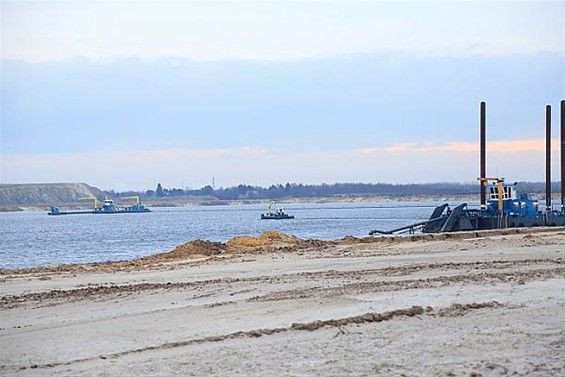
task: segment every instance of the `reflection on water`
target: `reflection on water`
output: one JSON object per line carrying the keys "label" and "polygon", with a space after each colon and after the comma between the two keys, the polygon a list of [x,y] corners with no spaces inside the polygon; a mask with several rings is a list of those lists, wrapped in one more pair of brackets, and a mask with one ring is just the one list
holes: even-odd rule
{"label": "reflection on water", "polygon": [[24,267],[68,263],[80,263],[100,261],[132,259],[169,250],[182,243],[196,239],[202,239],[222,242],[239,235],[249,235],[256,236],[266,230],[273,229],[305,239],[311,238],[327,240],[348,236],[365,237],[371,229],[390,229],[429,218],[433,208],[437,203],[377,203],[373,204],[330,204],[286,205],[285,211],[296,216],[294,220],[260,220],[260,213],[266,208],[256,205],[172,208],[152,208],[153,212],[140,214],[47,216],[46,212],[30,212],[0,213],[0,268]]}

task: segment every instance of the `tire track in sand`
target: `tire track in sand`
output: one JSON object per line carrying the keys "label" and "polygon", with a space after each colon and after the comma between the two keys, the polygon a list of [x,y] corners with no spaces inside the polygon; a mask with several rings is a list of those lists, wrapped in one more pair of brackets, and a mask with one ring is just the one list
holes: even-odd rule
{"label": "tire track in sand", "polygon": [[256,329],[247,331],[239,331],[227,334],[170,342],[152,346],[108,354],[72,360],[65,362],[57,362],[42,364],[34,364],[30,366],[0,366],[0,370],[16,369],[20,370],[31,369],[41,369],[72,365],[99,359],[115,359],[132,354],[182,347],[206,343],[217,342],[240,338],[255,338],[293,331],[313,331],[325,328],[335,327],[340,328],[347,325],[369,323],[378,323],[406,317],[443,317],[462,316],[473,310],[488,309],[497,309],[505,306],[496,301],[489,301],[480,303],[454,304],[436,309],[432,307],[413,306],[409,308],[383,312],[370,312],[354,316],[335,319],[319,320],[303,323],[293,323],[289,326],[285,327]]}
{"label": "tire track in sand", "polygon": [[223,278],[185,282],[143,283],[119,285],[99,285],[70,289],[28,293],[20,295],[9,295],[0,297],[0,309],[12,309],[26,304],[35,305],[35,307],[52,306],[62,303],[99,298],[113,299],[117,296],[124,296],[144,291],[162,291],[196,289],[219,289],[236,285],[247,286],[251,283],[270,284],[290,283],[302,280],[329,281],[333,279],[349,279],[354,280],[374,278],[370,281],[340,284],[337,288],[312,287],[281,291],[262,296],[257,296],[250,300],[268,301],[310,297],[321,292],[372,292],[420,288],[427,288],[459,283],[477,283],[491,281],[510,281],[519,282],[541,277],[563,276],[563,268],[542,269],[518,272],[514,271],[499,273],[486,272],[475,274],[447,276],[423,279],[409,279],[398,281],[373,281],[382,277],[401,276],[419,272],[438,270],[444,274],[449,270],[499,270],[545,264],[562,266],[565,260],[559,259],[528,259],[511,261],[501,260],[484,262],[442,263],[435,263],[353,270],[329,270],[283,274],[279,276],[263,276],[244,278]]}

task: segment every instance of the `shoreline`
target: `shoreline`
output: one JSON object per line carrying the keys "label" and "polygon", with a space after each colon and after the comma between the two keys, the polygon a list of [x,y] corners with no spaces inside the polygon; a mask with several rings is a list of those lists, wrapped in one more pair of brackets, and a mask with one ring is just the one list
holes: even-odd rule
{"label": "shoreline", "polygon": [[518,234],[532,235],[540,233],[558,233],[565,232],[565,227],[534,227],[532,228],[513,228],[473,231],[464,231],[448,233],[410,234],[359,237],[347,236],[336,240],[303,239],[277,231],[269,230],[256,237],[250,236],[236,236],[224,242],[219,242],[197,239],[180,244],[171,250],[129,260],[106,261],[85,263],[58,264],[17,268],[0,268],[0,276],[21,275],[32,273],[59,273],[83,271],[125,270],[130,269],[159,267],[176,263],[183,264],[201,263],[213,260],[227,260],[244,255],[294,253],[338,246],[353,246],[361,244],[379,244],[390,245],[408,242],[452,240],[467,240]]}
{"label": "shoreline", "polygon": [[[404,196],[386,195],[364,196],[347,195],[338,197],[289,198],[279,198],[275,200],[278,204],[346,204],[410,202],[410,203],[425,202],[466,202],[473,203],[478,202],[476,195],[428,196],[416,195]],[[143,204],[149,208],[202,207],[227,206],[252,205],[263,205],[267,206],[272,199],[256,199],[224,200],[209,198],[184,198],[166,198],[157,200],[155,199],[144,200]],[[0,213],[28,211],[48,211],[50,206],[56,206],[75,209],[90,209],[93,207],[80,203],[43,203],[31,205],[4,205],[0,207]]]}

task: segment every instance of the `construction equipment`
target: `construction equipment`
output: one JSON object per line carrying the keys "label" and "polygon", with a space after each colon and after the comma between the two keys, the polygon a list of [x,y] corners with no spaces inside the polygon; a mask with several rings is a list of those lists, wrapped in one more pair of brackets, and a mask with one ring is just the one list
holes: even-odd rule
{"label": "construction equipment", "polygon": [[138,195],[133,197],[124,197],[124,199],[135,199],[136,203],[130,206],[118,207],[113,200],[107,197],[103,202],[102,206],[98,207],[98,200],[94,197],[90,197],[78,198],[82,200],[94,200],[94,208],[91,210],[86,210],[66,211],[59,207],[50,207],[49,215],[59,215],[82,214],[110,214],[133,213],[144,213],[151,212],[150,209],[145,207],[139,200]]}
{"label": "construction equipment", "polygon": [[[503,199],[507,199],[510,198],[510,195],[505,195],[504,184],[504,178],[482,178],[480,177],[476,179],[481,182],[481,185],[487,185],[489,181],[496,182],[497,186],[496,187],[496,191],[490,190],[490,197],[491,199],[495,198],[498,202],[498,208],[499,214],[503,214]],[[507,194],[509,194],[508,191],[507,189]]]}
{"label": "construction equipment", "polygon": [[[560,211],[552,210],[550,184],[550,159],[551,145],[550,141],[551,119],[551,107],[546,105],[546,211],[540,211],[538,200],[535,196],[528,194],[517,195],[516,184],[506,184],[503,178],[490,178],[486,176],[486,104],[481,101],[480,108],[480,175],[477,179],[480,183],[480,209],[469,209],[466,203],[458,205],[452,211],[446,203],[437,207],[429,220],[412,224],[388,231],[373,230],[368,234],[391,234],[408,230],[412,233],[419,227],[425,233],[448,232],[466,230],[480,230],[525,227],[546,226],[565,226],[565,185],[562,185],[561,200],[562,205]],[[561,103],[561,182],[565,181],[565,99]],[[494,182],[490,186],[488,182]]]}

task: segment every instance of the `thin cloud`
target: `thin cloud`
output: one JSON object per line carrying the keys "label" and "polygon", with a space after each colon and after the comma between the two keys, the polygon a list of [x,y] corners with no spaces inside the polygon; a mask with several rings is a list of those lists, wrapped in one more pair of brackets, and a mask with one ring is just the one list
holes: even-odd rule
{"label": "thin cloud", "polygon": [[264,155],[268,153],[268,151],[266,148],[257,146],[242,146],[237,149],[237,150],[240,154],[245,155],[252,155],[256,156],[260,155]]}
{"label": "thin cloud", "polygon": [[[527,140],[494,141],[487,141],[487,152],[502,153],[528,152],[533,151],[537,152],[545,150],[545,141],[542,139],[529,139]],[[444,146],[430,147],[430,151],[439,150],[446,150],[458,152],[475,152],[479,151],[479,147],[478,143],[452,143]],[[558,140],[552,140],[552,148],[557,150],[558,144]]]}
{"label": "thin cloud", "polygon": [[[396,144],[384,147],[366,148],[358,150],[362,154],[370,154],[386,152],[430,152],[447,151],[464,153],[479,152],[479,143],[473,143],[453,142],[439,145],[410,143]],[[545,139],[527,139],[525,140],[487,141],[487,152],[498,153],[540,152],[545,151]],[[558,150],[560,141],[552,138],[551,145],[552,150]]]}

